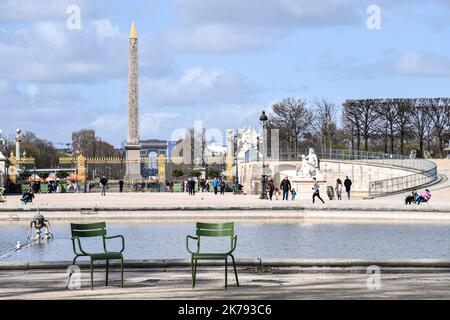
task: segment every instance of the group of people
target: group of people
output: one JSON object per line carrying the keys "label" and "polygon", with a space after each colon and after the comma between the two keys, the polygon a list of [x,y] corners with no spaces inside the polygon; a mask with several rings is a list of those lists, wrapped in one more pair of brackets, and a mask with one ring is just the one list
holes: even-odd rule
{"label": "group of people", "polygon": [[352,182],[347,175],[346,178],[343,184],[340,178],[337,179],[335,187],[335,190],[337,197],[338,200],[342,200],[342,193],[344,188],[347,195],[347,199],[350,200],[350,197]]}
{"label": "group of people", "polygon": [[[203,179],[203,178],[198,181],[199,191],[204,192],[210,192],[212,187],[214,194],[216,194],[216,196],[219,192],[221,195],[225,194],[227,184],[225,180],[224,179],[220,177],[221,178],[214,177],[212,181],[208,179]],[[197,183],[195,179],[191,177],[186,181],[184,181],[184,190],[188,192],[191,195],[195,195],[195,191],[196,185]]]}
{"label": "group of people", "polygon": [[[269,200],[272,200],[274,195],[276,200],[278,200],[282,193],[282,200],[289,200],[289,196],[290,194],[291,200],[295,200],[297,194],[296,189],[292,188],[291,183],[287,175],[281,182],[279,188],[275,186],[274,180],[272,178],[268,180],[267,187],[267,191]],[[344,187],[347,194],[347,199],[350,200],[350,195],[352,182],[347,175],[343,184],[340,178],[337,179],[335,189],[337,196],[338,200],[342,200],[342,194]],[[315,203],[316,198],[320,200],[323,204],[324,202],[320,195],[320,185],[315,177],[313,179],[313,184],[312,188],[313,192],[312,197],[312,202]]]}
{"label": "group of people", "polygon": [[415,189],[412,192],[412,194],[407,196],[405,199],[405,204],[409,205],[413,203],[419,204],[423,202],[427,202],[429,201],[431,197],[431,193],[429,189],[425,189],[425,190],[420,196]]}
{"label": "group of people", "polygon": [[291,188],[291,184],[287,176],[281,182],[279,188],[275,186],[274,180],[270,178],[267,184],[267,188],[268,196],[269,200],[272,200],[274,195],[275,195],[275,199],[278,200],[281,195],[281,191],[282,193],[282,200],[289,200],[289,192],[291,195],[291,200],[295,200],[295,198],[297,194],[294,188]]}

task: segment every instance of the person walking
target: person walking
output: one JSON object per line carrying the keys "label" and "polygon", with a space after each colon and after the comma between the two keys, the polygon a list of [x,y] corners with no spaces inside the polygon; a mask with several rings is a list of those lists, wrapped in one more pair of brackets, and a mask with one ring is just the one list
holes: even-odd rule
{"label": "person walking", "polygon": [[193,185],[192,187],[193,178],[191,178],[193,177],[189,178],[186,184],[188,193],[190,194],[188,195],[192,195],[193,193]]}
{"label": "person walking", "polygon": [[226,186],[226,183],[224,179],[223,181],[222,177],[219,181],[220,190],[220,194],[223,195],[224,195],[225,190]]}
{"label": "person walking", "polygon": [[106,195],[106,190],[108,181],[104,175],[100,180],[101,190],[101,195],[104,196]]}
{"label": "person walking", "polygon": [[268,182],[267,189],[269,194],[269,198],[272,202],[273,193],[274,195],[275,185],[273,179],[271,178]]}
{"label": "person walking", "polygon": [[292,189],[291,190],[291,199],[292,201],[295,200],[297,194],[294,188]]}
{"label": "person walking", "polygon": [[282,180],[282,181],[280,185],[280,189],[282,190],[283,194],[283,200],[288,200],[290,189],[291,191],[291,184],[287,176]]}
{"label": "person walking", "polygon": [[199,183],[200,189],[203,194],[205,191],[205,186],[206,184],[205,179],[202,178]]}
{"label": "person walking", "polygon": [[318,183],[316,178],[314,176],[313,181],[314,179],[314,184],[312,188],[314,190],[312,198],[314,204],[315,202],[315,197],[319,198],[322,202],[323,203],[325,203],[323,199],[320,196],[320,187],[319,183]]}
{"label": "person walking", "polygon": [[350,200],[350,195],[352,182],[347,175],[346,178],[344,182],[345,189],[347,194],[347,199]]}
{"label": "person walking", "polygon": [[123,191],[124,181],[123,180],[119,180],[119,192],[122,193]]}
{"label": "person walking", "polygon": [[195,193],[196,181],[192,178],[190,182],[191,182],[191,195],[195,195]]}
{"label": "person walking", "polygon": [[213,186],[214,194],[217,195],[219,183],[218,179],[215,177],[214,176],[212,184]]}
{"label": "person walking", "polygon": [[279,200],[280,194],[280,190],[277,188],[275,188],[275,199],[278,200]]}
{"label": "person walking", "polygon": [[339,200],[342,200],[342,194],[343,186],[342,182],[340,178],[338,178],[336,182],[335,190],[337,195],[337,199]]}

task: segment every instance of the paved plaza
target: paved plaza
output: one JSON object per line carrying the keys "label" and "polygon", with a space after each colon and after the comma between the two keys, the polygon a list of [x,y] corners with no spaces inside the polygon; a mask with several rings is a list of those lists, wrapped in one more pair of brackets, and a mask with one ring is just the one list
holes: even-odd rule
{"label": "paved plaza", "polygon": [[110,272],[110,287],[104,287],[104,271],[96,271],[94,291],[90,290],[87,271],[82,277],[82,287],[78,290],[65,289],[67,274],[62,270],[0,271],[0,299],[164,299],[312,299],[448,299],[450,295],[450,272],[446,271],[435,272],[418,269],[412,269],[407,272],[402,271],[398,272],[394,269],[382,271],[379,290],[376,286],[367,287],[369,275],[363,270],[346,270],[329,268],[321,269],[296,269],[282,268],[258,272],[255,268],[239,269],[240,288],[236,288],[232,273],[229,276],[229,287],[225,291],[223,268],[199,268],[196,289],[192,290],[190,272],[189,268],[167,269],[136,269],[126,270],[125,288],[120,288],[119,283],[118,272]]}
{"label": "paved plaza", "polygon": [[450,204],[446,198],[449,190],[446,186],[444,189],[433,191],[433,198],[430,203],[418,205],[404,205],[404,193],[384,198],[366,200],[360,199],[339,201],[335,200],[328,201],[324,204],[318,203],[312,204],[311,199],[297,199],[293,201],[260,200],[257,195],[235,195],[228,193],[222,196],[209,193],[201,193],[191,196],[185,193],[112,193],[102,196],[98,193],[54,194],[38,194],[32,204],[26,205],[21,204],[19,196],[8,196],[8,204],[0,204],[0,221],[21,220],[29,220],[34,212],[39,209],[49,220],[64,220],[83,219],[87,220],[110,219],[185,219],[189,220],[208,219],[247,219],[251,220],[272,219],[340,219],[393,220],[450,221]]}

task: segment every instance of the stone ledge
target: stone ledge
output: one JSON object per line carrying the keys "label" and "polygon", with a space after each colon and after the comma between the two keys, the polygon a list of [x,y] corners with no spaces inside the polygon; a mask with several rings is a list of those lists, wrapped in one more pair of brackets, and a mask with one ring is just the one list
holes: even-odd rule
{"label": "stone ledge", "polygon": [[[407,268],[434,269],[442,269],[446,272],[449,272],[450,266],[450,260],[429,259],[391,260],[375,260],[353,259],[247,259],[236,259],[236,265],[240,267],[254,267],[258,268],[271,267],[287,268],[291,267],[308,268],[363,268],[364,272],[368,266],[377,266],[381,268]],[[165,268],[190,267],[190,259],[145,259],[143,260],[125,260],[125,267],[138,269],[143,268],[147,269],[158,268]],[[0,263],[0,270],[35,270],[58,269],[66,269],[73,261],[52,261],[50,262],[14,263]],[[224,266],[223,261],[202,261],[200,265],[209,267]],[[81,261],[76,264],[82,268],[88,268],[90,264],[86,261]],[[119,266],[118,262],[113,262],[109,265],[115,267]],[[104,263],[96,263],[95,266],[105,266]]]}

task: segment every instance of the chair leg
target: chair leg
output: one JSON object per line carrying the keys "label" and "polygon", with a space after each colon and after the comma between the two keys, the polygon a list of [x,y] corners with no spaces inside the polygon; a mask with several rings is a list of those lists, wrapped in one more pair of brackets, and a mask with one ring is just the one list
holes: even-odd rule
{"label": "chair leg", "polygon": [[196,281],[196,276],[197,268],[198,260],[195,259],[194,262],[194,266],[193,281],[193,288],[195,287]]}
{"label": "chair leg", "polygon": [[194,290],[195,285],[194,278],[194,261],[191,257],[191,273],[192,287]]}
{"label": "chair leg", "polygon": [[227,262],[228,260],[226,256],[225,261],[225,289],[227,289],[227,265],[228,267]]}
{"label": "chair leg", "polygon": [[122,255],[121,260],[121,286],[123,289],[124,285],[124,260]]}
{"label": "chair leg", "polygon": [[107,259],[106,262],[106,286],[108,286],[108,282],[109,268],[109,259]]}
{"label": "chair leg", "polygon": [[93,290],[93,262],[92,257],[90,263],[90,267],[91,283],[91,290]]}
{"label": "chair leg", "polygon": [[239,283],[238,278],[236,266],[234,256],[232,255],[230,255],[232,259],[234,271],[237,285],[239,288]]}

